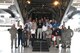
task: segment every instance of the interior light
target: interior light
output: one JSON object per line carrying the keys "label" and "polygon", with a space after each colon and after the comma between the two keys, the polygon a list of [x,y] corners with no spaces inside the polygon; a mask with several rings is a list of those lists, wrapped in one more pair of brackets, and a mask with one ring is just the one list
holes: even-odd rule
{"label": "interior light", "polygon": [[29,4],[32,3],[28,0],[27,3]]}
{"label": "interior light", "polygon": [[53,5],[54,4],[56,6],[60,4],[59,1],[54,1]]}

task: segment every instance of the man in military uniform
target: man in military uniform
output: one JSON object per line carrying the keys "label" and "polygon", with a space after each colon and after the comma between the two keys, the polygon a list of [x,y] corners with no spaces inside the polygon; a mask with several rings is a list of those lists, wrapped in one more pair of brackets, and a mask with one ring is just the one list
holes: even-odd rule
{"label": "man in military uniform", "polygon": [[69,25],[67,30],[66,34],[67,32],[66,37],[66,44],[69,49],[71,44],[71,39],[73,35],[73,30],[69,28],[71,27]]}

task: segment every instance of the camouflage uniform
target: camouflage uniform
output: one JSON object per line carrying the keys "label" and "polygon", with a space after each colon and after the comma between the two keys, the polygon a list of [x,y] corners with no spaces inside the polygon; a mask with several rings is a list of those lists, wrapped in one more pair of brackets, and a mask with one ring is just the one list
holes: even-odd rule
{"label": "camouflage uniform", "polygon": [[73,30],[69,29],[67,29],[67,30],[66,34],[67,32],[66,37],[66,45],[70,46],[71,44],[71,38],[73,35]]}
{"label": "camouflage uniform", "polygon": [[66,47],[66,38],[67,32],[66,34],[67,30],[65,28],[63,31],[62,29],[62,34],[61,39],[63,48],[64,47]]}
{"label": "camouflage uniform", "polygon": [[14,24],[9,31],[11,35],[11,46],[13,49],[13,40],[15,40],[15,48],[16,46],[16,39],[17,31],[17,27],[16,29]]}

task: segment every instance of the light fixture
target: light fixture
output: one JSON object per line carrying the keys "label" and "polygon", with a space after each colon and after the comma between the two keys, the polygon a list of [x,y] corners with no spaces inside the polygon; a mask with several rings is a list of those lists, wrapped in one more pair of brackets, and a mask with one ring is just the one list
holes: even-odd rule
{"label": "light fixture", "polygon": [[27,3],[30,4],[32,2],[29,0],[27,0]]}
{"label": "light fixture", "polygon": [[55,1],[53,2],[54,6],[56,6],[60,4],[60,2],[59,1]]}

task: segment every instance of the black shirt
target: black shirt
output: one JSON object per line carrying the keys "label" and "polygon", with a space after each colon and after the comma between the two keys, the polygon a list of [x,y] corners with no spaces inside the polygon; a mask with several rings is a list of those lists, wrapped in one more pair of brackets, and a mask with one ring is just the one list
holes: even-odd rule
{"label": "black shirt", "polygon": [[[58,28],[54,30],[52,34],[55,36],[61,36],[61,29]],[[57,34],[56,35],[56,33],[57,33]]]}
{"label": "black shirt", "polygon": [[23,31],[24,30],[19,28],[17,31],[18,31],[18,35],[22,35]]}
{"label": "black shirt", "polygon": [[44,23],[37,23],[37,27],[40,28],[42,28],[43,24]]}

